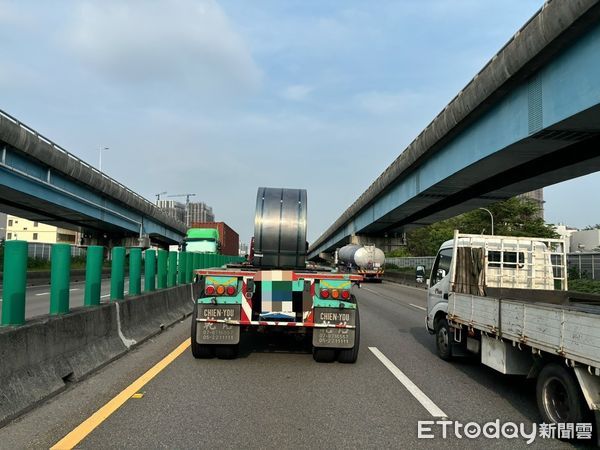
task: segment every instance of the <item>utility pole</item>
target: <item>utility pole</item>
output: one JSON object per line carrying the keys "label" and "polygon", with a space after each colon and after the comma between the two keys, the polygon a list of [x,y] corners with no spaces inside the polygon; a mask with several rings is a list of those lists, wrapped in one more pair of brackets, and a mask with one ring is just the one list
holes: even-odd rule
{"label": "utility pole", "polygon": [[102,152],[105,150],[109,150],[109,147],[103,147],[101,144],[99,147],[99,171],[102,172]]}
{"label": "utility pole", "polygon": [[481,207],[477,209],[486,211],[490,216],[491,220],[491,234],[493,237],[494,233],[494,220],[492,212],[489,209]]}

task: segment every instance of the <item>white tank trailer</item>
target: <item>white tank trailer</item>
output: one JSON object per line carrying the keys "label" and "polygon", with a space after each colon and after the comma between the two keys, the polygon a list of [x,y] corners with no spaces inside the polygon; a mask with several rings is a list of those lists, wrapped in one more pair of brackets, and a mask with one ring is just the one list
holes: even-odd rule
{"label": "white tank trailer", "polygon": [[350,244],[339,249],[337,255],[338,265],[342,266],[349,271],[355,272],[364,276],[365,281],[370,280],[381,281],[384,272],[385,256],[384,252],[374,245],[360,245]]}

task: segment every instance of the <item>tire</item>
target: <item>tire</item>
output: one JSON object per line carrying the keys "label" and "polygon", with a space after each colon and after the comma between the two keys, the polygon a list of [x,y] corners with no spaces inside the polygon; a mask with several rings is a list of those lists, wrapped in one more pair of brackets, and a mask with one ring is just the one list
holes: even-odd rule
{"label": "tire", "polygon": [[439,357],[444,360],[449,361],[453,359],[451,341],[448,323],[445,318],[438,320],[435,326],[436,346],[437,352]]}
{"label": "tire", "polygon": [[316,362],[325,363],[330,363],[336,360],[336,349],[330,348],[323,348],[313,347],[313,358]]}
{"label": "tire", "polygon": [[214,357],[214,346],[210,345],[204,345],[196,343],[197,327],[197,321],[198,307],[197,302],[194,307],[192,315],[191,332],[191,350],[194,358],[199,359],[206,359]]}
{"label": "tire", "polygon": [[340,349],[338,355],[338,362],[343,363],[351,364],[356,362],[358,357],[360,342],[360,323],[359,310],[357,307],[355,321],[356,325],[354,343],[354,347],[350,349]]}
{"label": "tire", "polygon": [[239,343],[234,345],[216,345],[215,351],[217,358],[222,359],[234,359],[238,357],[239,351]]}
{"label": "tire", "polygon": [[585,405],[578,383],[572,371],[568,368],[560,364],[554,363],[550,363],[543,367],[537,379],[536,392],[536,396],[538,407],[545,423],[579,423],[586,422],[587,405]]}

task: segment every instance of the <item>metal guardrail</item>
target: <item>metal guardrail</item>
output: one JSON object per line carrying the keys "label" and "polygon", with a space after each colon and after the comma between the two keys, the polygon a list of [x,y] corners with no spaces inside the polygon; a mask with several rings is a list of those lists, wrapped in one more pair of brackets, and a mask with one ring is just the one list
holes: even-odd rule
{"label": "metal guardrail", "polygon": [[52,146],[52,147],[96,173],[110,182],[118,186],[154,209],[159,210],[156,205],[147,199],[104,173],[78,157],[74,155],[50,139],[39,133],[32,128],[23,123],[13,116],[6,112],[0,109],[0,115],[17,125],[21,128],[45,143]]}
{"label": "metal guardrail", "polygon": [[429,256],[425,257],[388,257],[384,260],[386,264],[393,264],[400,268],[409,267],[414,268],[418,265],[422,265],[425,266],[426,270],[431,270],[432,267],[435,260],[435,256]]}

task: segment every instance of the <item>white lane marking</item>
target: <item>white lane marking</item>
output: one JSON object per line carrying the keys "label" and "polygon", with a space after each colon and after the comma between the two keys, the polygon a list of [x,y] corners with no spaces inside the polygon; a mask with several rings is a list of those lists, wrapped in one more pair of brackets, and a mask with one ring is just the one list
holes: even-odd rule
{"label": "white lane marking", "polygon": [[39,293],[35,294],[35,296],[39,296],[48,295],[51,293],[49,292],[42,292],[44,293]]}
{"label": "white lane marking", "polygon": [[409,305],[422,310],[426,311],[426,308],[421,306],[410,303]]}
{"label": "white lane marking", "polygon": [[101,295],[100,299],[101,298],[105,298],[110,296],[110,294],[104,294],[106,295]]}
{"label": "white lane marking", "polygon": [[81,289],[75,288],[73,288],[68,291],[72,292],[74,291],[78,291]]}
{"label": "white lane marking", "polygon": [[421,404],[433,417],[448,417],[438,406],[434,404],[432,400],[425,394],[396,366],[380,351],[375,347],[369,347],[369,349],[384,365],[404,386]]}

